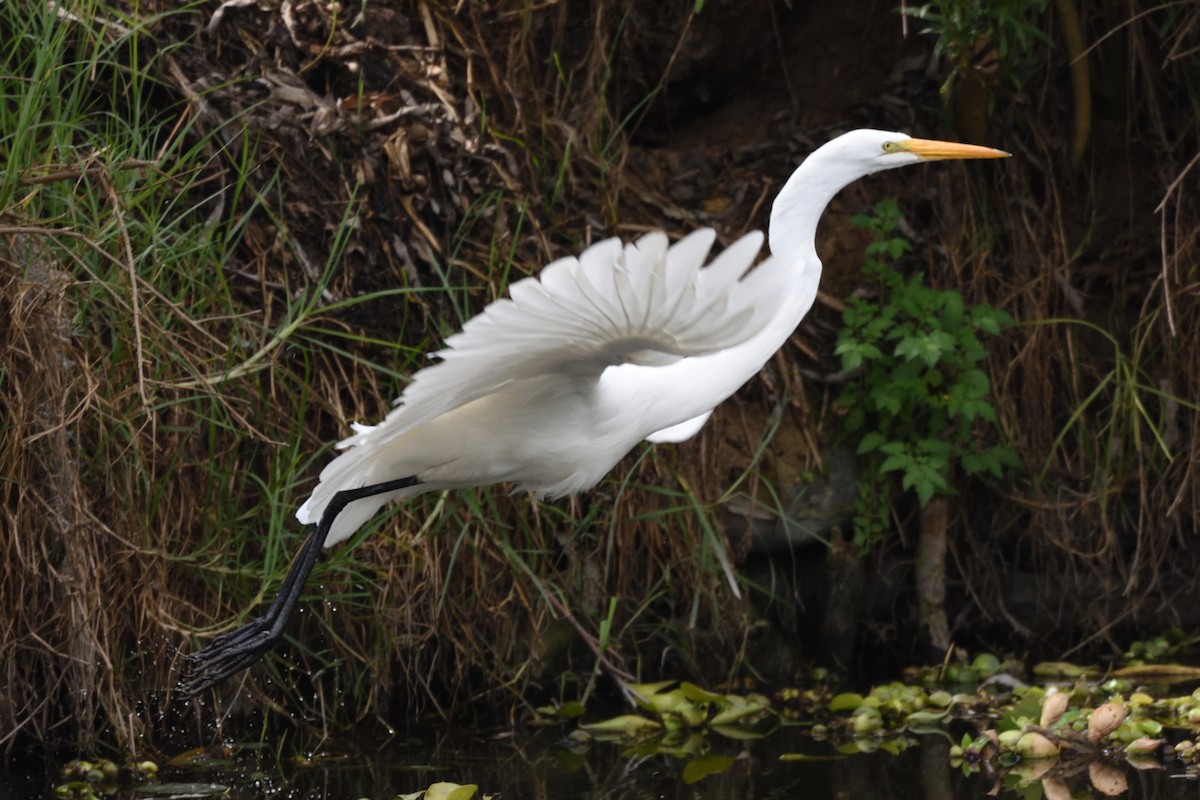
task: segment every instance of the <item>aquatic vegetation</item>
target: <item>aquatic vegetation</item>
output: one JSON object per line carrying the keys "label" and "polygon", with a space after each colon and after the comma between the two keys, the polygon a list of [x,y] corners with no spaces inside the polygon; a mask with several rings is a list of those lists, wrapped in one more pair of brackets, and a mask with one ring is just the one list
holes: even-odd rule
{"label": "aquatic vegetation", "polygon": [[[63,766],[60,783],[55,787],[55,795],[62,800],[94,800],[99,797],[129,796],[182,798],[245,797],[248,786],[254,790],[253,796],[261,796],[261,791],[274,785],[259,766],[239,762],[237,756],[265,752],[262,747],[254,745],[235,746],[220,745],[212,747],[188,750],[169,759],[164,765],[171,777],[159,780],[159,764],[148,760],[119,764],[105,758],[93,761],[76,759]],[[488,800],[499,796],[493,793],[479,794],[479,785],[437,780],[420,790],[395,794],[395,800]],[[290,759],[291,766],[302,768],[327,768],[332,764],[353,766],[355,760],[344,754],[309,754]],[[280,779],[280,787],[288,785],[288,779]]]}
{"label": "aquatic vegetation", "polygon": [[77,759],[69,762],[63,767],[61,777],[62,781],[55,789],[56,797],[74,800],[89,800],[99,795],[110,795],[118,785],[154,779],[158,772],[158,764],[150,760],[144,760],[122,764],[106,759],[91,760]]}
{"label": "aquatic vegetation", "polygon": [[580,725],[579,730],[590,737],[601,740],[631,740],[646,741],[652,738],[659,739],[669,747],[675,746],[678,739],[698,732],[718,734],[730,739],[759,738],[778,724],[779,716],[766,695],[756,694],[741,695],[713,693],[686,681],[666,681],[650,684],[631,684],[627,688],[643,714],[624,714],[599,722]]}
{"label": "aquatic vegetation", "polygon": [[[1115,668],[1055,661],[1031,665],[985,653],[951,663],[905,670],[900,679],[857,690],[839,685],[837,676],[815,669],[803,684],[766,692],[751,684],[717,690],[680,680],[626,685],[633,707],[606,715],[580,701],[567,699],[539,708],[520,724],[481,736],[479,730],[467,731],[474,743],[487,741],[486,754],[458,761],[411,745],[422,737],[395,736],[396,754],[375,763],[384,743],[295,741],[227,743],[184,751],[155,763],[78,761],[64,769],[58,793],[63,798],[158,796],[185,791],[191,796],[259,797],[263,791],[319,783],[360,770],[368,777],[337,797],[360,798],[382,773],[395,776],[387,797],[462,800],[491,796],[477,788],[506,780],[503,761],[530,770],[596,777],[595,764],[607,762],[623,775],[634,764],[686,785],[708,782],[709,791],[760,773],[764,763],[838,761],[876,752],[923,762],[933,752],[947,774],[957,771],[969,787],[991,784],[1027,797],[1064,798],[1087,789],[1110,796],[1133,782],[1131,770],[1152,768],[1171,776],[1200,777],[1200,668],[1178,663],[1149,663],[1133,657]],[[433,724],[439,739],[444,725]]]}
{"label": "aquatic vegetation", "polygon": [[[396,800],[471,800],[477,793],[478,787],[472,784],[464,785],[448,782],[440,782],[430,785],[427,789],[409,794],[402,794],[397,796]],[[493,795],[483,795],[484,800]]]}
{"label": "aquatic vegetation", "polygon": [[[681,681],[628,686],[638,698],[638,711],[579,725],[571,738],[578,747],[594,742],[618,742],[631,754],[666,754],[687,760],[698,780],[732,764],[737,753],[716,753],[722,746],[710,733],[729,741],[761,738],[784,726],[806,729],[821,757],[808,752],[784,754],[782,760],[840,757],[880,750],[898,753],[928,734],[950,740],[949,759],[964,772],[1001,777],[1013,787],[1086,771],[1093,786],[1104,792],[1125,778],[1113,764],[1169,766],[1200,777],[1200,687],[1187,694],[1171,694],[1172,686],[1200,684],[1200,669],[1184,665],[1134,663],[1109,671],[1057,661],[1025,667],[984,653],[969,662],[909,671],[905,680],[878,685],[865,692],[836,692],[827,679],[806,688],[791,687],[772,694],[722,694]],[[565,706],[538,710],[566,719]],[[1051,783],[1044,794],[1051,798],[1058,787]],[[578,703],[569,712],[578,716]]]}

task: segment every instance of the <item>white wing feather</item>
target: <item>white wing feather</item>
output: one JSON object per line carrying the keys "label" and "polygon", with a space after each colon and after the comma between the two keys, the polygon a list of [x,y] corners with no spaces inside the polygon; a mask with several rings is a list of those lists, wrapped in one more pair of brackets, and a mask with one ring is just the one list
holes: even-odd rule
{"label": "white wing feather", "polygon": [[419,371],[380,426],[355,426],[356,433],[338,444],[343,449],[399,434],[516,381],[553,373],[593,381],[609,366],[625,363],[655,366],[732,347],[753,336],[778,308],[778,293],[765,286],[752,291],[744,278],[761,246],[763,235],[755,231],[734,242],[705,267],[704,263],[716,234],[710,229],[700,229],[668,248],[665,234],[654,232],[625,247],[615,238],[591,246],[577,258],[563,258],[545,267],[538,278],[526,278],[509,286],[509,297],[493,302],[446,340],[444,348],[433,354],[442,361]]}
{"label": "white wing feather", "polygon": [[[670,246],[664,233],[652,233],[627,246],[612,238],[588,248],[577,258],[563,258],[547,266],[537,278],[527,278],[509,286],[509,297],[493,302],[469,321],[434,355],[442,361],[418,372],[379,426],[354,425],[354,434],[337,444],[348,451],[326,465],[312,494],[296,513],[302,523],[315,523],[336,491],[396,477],[377,455],[390,442],[447,413],[495,393],[512,383],[554,376],[580,382],[581,387],[596,383],[607,368],[627,363],[653,368],[735,347],[761,332],[778,312],[785,295],[775,282],[757,276],[772,273],[773,258],[750,271],[764,238],[758,231],[745,235],[704,266],[716,233],[704,228]],[[420,492],[417,487],[353,502],[336,520],[326,545],[343,540],[390,499]],[[682,441],[697,432],[709,415],[705,413],[649,435],[655,441]],[[567,486],[573,478],[564,474],[553,479]],[[410,458],[434,457],[409,453]]]}
{"label": "white wing feather", "polygon": [[653,443],[678,443],[688,440],[697,434],[707,421],[715,409],[710,409],[700,415],[652,433],[645,437],[646,441]]}

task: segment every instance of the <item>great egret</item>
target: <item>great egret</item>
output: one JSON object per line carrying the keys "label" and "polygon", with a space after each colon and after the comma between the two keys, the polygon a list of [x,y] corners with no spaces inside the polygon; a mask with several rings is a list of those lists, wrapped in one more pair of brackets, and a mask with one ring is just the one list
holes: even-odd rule
{"label": "great egret", "polygon": [[318,485],[296,514],[301,523],[316,525],[264,616],[218,638],[193,657],[179,690],[189,698],[254,662],[280,638],[321,548],[345,540],[388,502],[424,492],[509,482],[543,497],[557,497],[592,487],[640,441],[679,442],[696,435],[716,406],[752,377],[795,329],[815,300],[821,269],[814,242],[818,220],[831,198],[850,182],[877,171],[938,159],[1000,158],[1009,154],[991,148],[914,138],[895,132],[856,130],[833,139],[812,153],[788,180],[773,204],[769,225],[771,257],[751,269],[764,237],[758,231],[743,236],[705,266],[716,232],[702,228],[669,247],[666,234],[654,231],[627,245],[613,238],[588,247],[578,258],[563,258],[509,287],[509,298],[493,302],[446,341],[438,363],[418,371],[387,417],[377,426],[354,425],[354,434],[337,445],[345,451],[323,469]]}

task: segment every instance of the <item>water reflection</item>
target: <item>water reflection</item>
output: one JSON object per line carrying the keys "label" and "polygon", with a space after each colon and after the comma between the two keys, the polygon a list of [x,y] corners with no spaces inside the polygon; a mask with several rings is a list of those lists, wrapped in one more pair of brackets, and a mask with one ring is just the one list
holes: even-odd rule
{"label": "water reflection", "polygon": [[[956,800],[989,796],[1031,798],[1062,796],[1094,796],[1085,765],[1073,775],[1058,775],[1058,786],[1027,779],[1022,786],[1015,773],[998,782],[979,775],[965,775],[949,766],[948,741],[944,736],[927,736],[897,755],[881,752],[839,757],[795,731],[783,730],[763,740],[749,742],[711,741],[712,753],[733,757],[729,768],[689,785],[686,760],[665,755],[633,756],[615,744],[594,743],[583,753],[565,749],[557,733],[542,732],[530,737],[486,737],[465,733],[432,735],[388,742],[367,751],[355,742],[326,747],[328,754],[345,754],[345,758],[282,759],[264,749],[248,748],[218,769],[163,768],[160,782],[192,785],[218,783],[229,787],[226,798],[286,798],[322,800],[390,799],[399,794],[415,792],[441,780],[479,785],[478,798],[491,794],[510,800],[517,799],[706,800],[789,798],[851,800],[885,798]],[[0,799],[55,798],[53,771],[38,763],[15,759],[0,776]],[[1141,771],[1122,766],[1129,788],[1121,797],[1165,800],[1200,797],[1197,782],[1168,776],[1159,770]],[[148,795],[125,787],[107,795],[115,800],[144,800]]]}

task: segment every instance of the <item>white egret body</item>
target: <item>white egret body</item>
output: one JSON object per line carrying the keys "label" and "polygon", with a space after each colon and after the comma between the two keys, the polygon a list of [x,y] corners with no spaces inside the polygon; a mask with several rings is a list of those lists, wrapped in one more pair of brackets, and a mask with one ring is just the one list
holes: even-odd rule
{"label": "white egret body", "polygon": [[194,657],[182,693],[191,696],[258,659],[280,636],[320,549],[347,539],[387,502],[430,491],[507,482],[549,498],[589,489],[640,441],[677,442],[697,434],[715,407],[752,377],[793,332],[815,300],[821,269],[815,246],[816,224],[829,201],[850,182],[877,171],[935,159],[1001,157],[1008,154],[988,148],[911,138],[901,133],[859,129],[835,138],[810,155],[789,179],[774,202],[769,224],[771,257],[752,268],[763,238],[758,232],[745,235],[705,265],[716,233],[704,228],[668,247],[666,234],[653,232],[628,245],[609,239],[509,287],[509,297],[493,302],[446,342],[438,363],[418,372],[379,426],[355,426],[355,433],[337,445],[345,451],[326,466],[315,489],[296,514],[301,523],[318,525],[265,616],[217,640]]}

